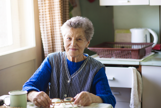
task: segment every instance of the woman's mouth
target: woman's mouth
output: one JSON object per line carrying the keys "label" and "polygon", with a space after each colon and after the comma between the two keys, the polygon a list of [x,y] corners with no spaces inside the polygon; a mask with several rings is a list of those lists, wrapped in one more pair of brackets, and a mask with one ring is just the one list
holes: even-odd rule
{"label": "woman's mouth", "polygon": [[75,48],[69,48],[70,50],[74,51],[78,50]]}

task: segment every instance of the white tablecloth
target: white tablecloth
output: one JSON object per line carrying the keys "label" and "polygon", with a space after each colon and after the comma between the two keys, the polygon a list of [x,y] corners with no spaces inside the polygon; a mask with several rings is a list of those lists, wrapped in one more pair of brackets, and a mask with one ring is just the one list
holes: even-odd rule
{"label": "white tablecloth", "polygon": [[[78,108],[114,108],[111,106],[113,105],[101,103],[93,103],[89,106],[84,107],[82,106]],[[78,107],[74,107],[76,106],[72,107],[72,105],[65,105],[67,106],[59,105],[61,106],[57,106],[56,108],[76,108]],[[37,107],[33,104],[34,103],[29,102],[27,104],[27,108],[39,108]],[[51,106],[51,108],[52,108],[52,107]],[[54,108],[55,108],[55,107],[54,106]]]}

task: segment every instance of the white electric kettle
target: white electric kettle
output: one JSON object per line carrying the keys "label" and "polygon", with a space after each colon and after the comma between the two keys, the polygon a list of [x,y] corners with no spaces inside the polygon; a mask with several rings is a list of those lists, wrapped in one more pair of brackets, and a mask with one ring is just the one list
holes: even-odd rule
{"label": "white electric kettle", "polygon": [[154,40],[153,41],[154,44],[151,46],[153,47],[157,44],[158,40],[158,37],[156,33],[152,30],[148,28],[132,28],[131,30],[130,28],[131,34],[131,42],[134,43],[147,43],[151,42],[150,39],[150,32],[152,35]]}

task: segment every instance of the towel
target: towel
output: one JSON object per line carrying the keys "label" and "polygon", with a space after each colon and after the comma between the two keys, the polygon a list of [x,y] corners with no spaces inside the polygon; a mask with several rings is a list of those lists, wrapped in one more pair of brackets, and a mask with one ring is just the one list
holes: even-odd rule
{"label": "towel", "polygon": [[142,79],[140,74],[137,70],[137,69],[133,67],[128,67],[131,68],[133,70],[132,85],[131,92],[130,107],[131,108],[141,108],[142,93]]}

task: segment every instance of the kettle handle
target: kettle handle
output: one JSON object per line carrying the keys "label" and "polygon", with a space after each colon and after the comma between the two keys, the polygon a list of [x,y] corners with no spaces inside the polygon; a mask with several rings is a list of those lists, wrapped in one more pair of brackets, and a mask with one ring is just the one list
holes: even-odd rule
{"label": "kettle handle", "polygon": [[152,34],[154,41],[153,39],[153,43],[152,47],[153,47],[157,44],[158,40],[158,36],[157,35],[152,29],[148,29],[147,27],[147,30]]}

